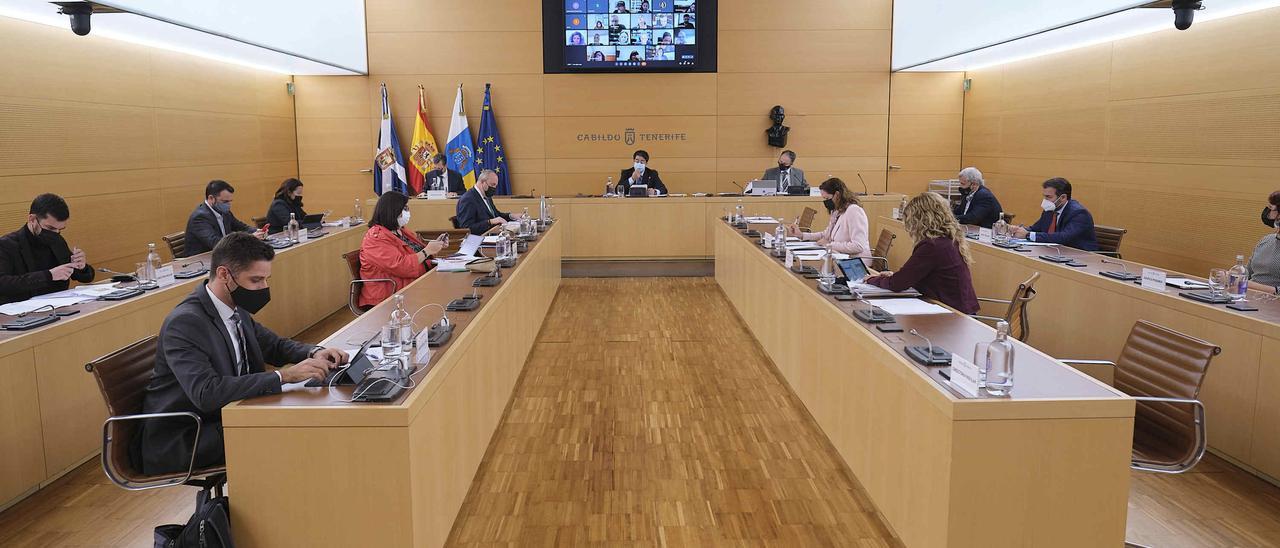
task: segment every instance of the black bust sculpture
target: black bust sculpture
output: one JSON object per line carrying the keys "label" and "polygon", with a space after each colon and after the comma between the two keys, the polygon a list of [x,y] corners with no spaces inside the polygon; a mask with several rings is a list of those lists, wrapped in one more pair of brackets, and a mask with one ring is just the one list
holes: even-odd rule
{"label": "black bust sculpture", "polygon": [[781,124],[785,118],[785,111],[783,107],[779,105],[772,108],[769,115],[774,124],[766,131],[768,144],[773,147],[781,148],[785,148],[787,144],[788,135],[790,128]]}

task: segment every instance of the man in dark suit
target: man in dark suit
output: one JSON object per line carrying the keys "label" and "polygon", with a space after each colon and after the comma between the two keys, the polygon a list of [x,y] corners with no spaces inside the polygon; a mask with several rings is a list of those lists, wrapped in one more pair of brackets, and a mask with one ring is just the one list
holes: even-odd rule
{"label": "man in dark suit", "polygon": [[36,197],[31,204],[25,226],[0,238],[0,304],[27,300],[34,296],[66,290],[71,279],[83,283],[92,282],[95,276],[93,267],[87,263],[84,252],[77,248],[70,248],[60,233],[66,228],[70,210],[65,200],[55,194],[43,194]]}
{"label": "man in dark suit", "polygon": [[1001,206],[993,194],[985,185],[981,172],[976,167],[965,167],[959,174],[961,201],[953,207],[953,212],[961,225],[974,225],[984,228],[991,228],[1002,212]]}
{"label": "man in dark suit", "polygon": [[[270,246],[247,233],[232,233],[222,239],[212,251],[210,279],[199,285],[167,316],[160,329],[155,367],[143,398],[143,413],[192,412],[202,418],[198,441],[195,422],[187,417],[148,419],[137,437],[134,460],[147,475],[183,471],[191,464],[193,443],[196,469],[225,463],[220,410],[227,404],[250,397],[280,393],[283,384],[324,378],[329,370],[346,363],[349,355],[339,349],[327,349],[282,338],[255,321],[252,316],[270,300],[268,284],[274,252]],[[264,370],[265,363],[276,365],[297,364],[271,373]]]}
{"label": "man in dark suit", "polygon": [[[461,174],[456,171],[447,169],[446,164],[446,157],[442,154],[438,153],[432,157],[433,170],[426,173],[424,177],[426,184],[425,190],[446,190],[450,198],[457,197],[467,192]],[[447,181],[442,180],[442,174],[447,174]],[[442,183],[444,183],[443,187],[437,187]]]}
{"label": "man in dark suit", "polygon": [[1093,219],[1089,211],[1082,205],[1071,198],[1071,185],[1065,178],[1052,178],[1042,183],[1043,193],[1042,208],[1044,212],[1038,221],[1030,227],[1014,227],[1014,237],[1027,238],[1034,242],[1059,244],[1088,251],[1096,251],[1098,247],[1095,236]]}
{"label": "man in dark suit", "polygon": [[265,236],[265,231],[257,231],[237,218],[230,212],[235,190],[230,184],[221,180],[213,180],[206,185],[204,202],[197,206],[189,217],[185,232],[185,255],[189,257],[212,250],[222,237],[233,232],[253,232],[260,238]]}
{"label": "man in dark suit", "polygon": [[472,234],[478,235],[483,234],[493,227],[518,218],[518,216],[498,210],[491,197],[498,184],[498,177],[494,171],[486,169],[481,172],[477,181],[471,190],[464,193],[459,200],[456,207],[456,228],[468,228]]}
{"label": "man in dark suit", "polygon": [[795,186],[809,188],[804,173],[801,169],[793,167],[797,155],[791,150],[783,150],[778,159],[778,166],[767,169],[761,178],[762,181],[776,181],[775,191],[786,194],[788,187]]}
{"label": "man in dark suit", "polygon": [[649,154],[644,150],[637,150],[633,155],[633,167],[621,171],[620,183],[624,195],[629,194],[629,190],[632,185],[647,185],[649,196],[667,195],[668,192],[657,171],[648,168]]}

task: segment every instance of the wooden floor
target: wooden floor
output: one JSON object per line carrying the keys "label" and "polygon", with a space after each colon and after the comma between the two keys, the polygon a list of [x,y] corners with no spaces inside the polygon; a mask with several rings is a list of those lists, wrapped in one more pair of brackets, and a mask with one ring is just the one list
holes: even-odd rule
{"label": "wooden floor", "polygon": [[[778,379],[711,279],[566,279],[449,541],[457,546],[487,544],[534,545],[601,543],[644,546],[693,544],[877,546],[892,545],[857,488],[793,396]],[[1129,508],[1129,539],[1162,548],[1280,546],[1280,489],[1210,455],[1191,473],[1175,476],[1134,473]],[[94,459],[0,515],[0,546],[151,546],[151,530],[156,524],[184,522],[193,510],[194,488],[173,488],[142,492],[125,492],[107,481]],[[352,319],[344,309],[297,338],[316,342]]]}

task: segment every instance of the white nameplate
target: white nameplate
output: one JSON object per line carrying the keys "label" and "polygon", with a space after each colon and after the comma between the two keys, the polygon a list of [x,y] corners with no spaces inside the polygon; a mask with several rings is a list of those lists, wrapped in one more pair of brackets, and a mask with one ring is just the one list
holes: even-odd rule
{"label": "white nameplate", "polygon": [[176,283],[176,279],[174,275],[174,266],[170,264],[156,268],[156,280],[158,285],[162,287],[172,285]]}
{"label": "white nameplate", "polygon": [[430,362],[431,350],[428,343],[429,335],[429,329],[425,328],[420,332],[415,339],[416,350],[414,360],[414,364],[424,365]]}
{"label": "white nameplate", "polygon": [[993,230],[989,228],[979,228],[979,242],[988,244],[992,243],[993,234]]}
{"label": "white nameplate", "polygon": [[1162,292],[1165,291],[1167,273],[1163,271],[1152,269],[1142,268],[1142,281],[1141,285],[1145,289]]}
{"label": "white nameplate", "polygon": [[951,365],[949,369],[950,375],[950,383],[962,392],[969,396],[976,397],[979,395],[979,384],[981,376],[978,366],[956,354],[953,353],[951,359]]}
{"label": "white nameplate", "polygon": [[794,255],[791,249],[787,249],[786,251],[784,264],[786,268],[791,269],[794,263]]}
{"label": "white nameplate", "polygon": [[821,195],[820,188],[815,186],[810,188],[810,194],[808,194],[812,197],[820,197]]}
{"label": "white nameplate", "polygon": [[900,209],[898,208],[893,208],[891,212],[891,218],[895,220],[899,220],[901,219],[900,214]]}
{"label": "white nameplate", "polygon": [[447,191],[443,190],[426,190],[427,199],[447,199]]}
{"label": "white nameplate", "polygon": [[298,239],[299,243],[305,243],[309,241],[308,229],[304,228],[300,228],[298,232]]}
{"label": "white nameplate", "polygon": [[773,234],[765,233],[762,235],[763,247],[771,249],[773,246],[774,239]]}
{"label": "white nameplate", "polygon": [[350,217],[344,217],[341,221],[341,227],[344,228],[349,228],[352,221]]}

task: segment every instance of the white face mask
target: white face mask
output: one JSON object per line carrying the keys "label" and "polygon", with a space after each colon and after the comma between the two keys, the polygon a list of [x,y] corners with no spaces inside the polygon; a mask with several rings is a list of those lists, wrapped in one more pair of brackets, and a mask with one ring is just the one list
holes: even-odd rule
{"label": "white face mask", "polygon": [[643,172],[647,165],[641,162],[635,162],[634,165],[634,169],[638,172]]}
{"label": "white face mask", "polygon": [[1055,202],[1047,199],[1043,199],[1041,205],[1042,209],[1047,212],[1048,211],[1053,211],[1056,207]]}
{"label": "white face mask", "polygon": [[397,219],[398,224],[401,228],[405,227],[409,224],[411,216],[410,211],[404,210]]}

